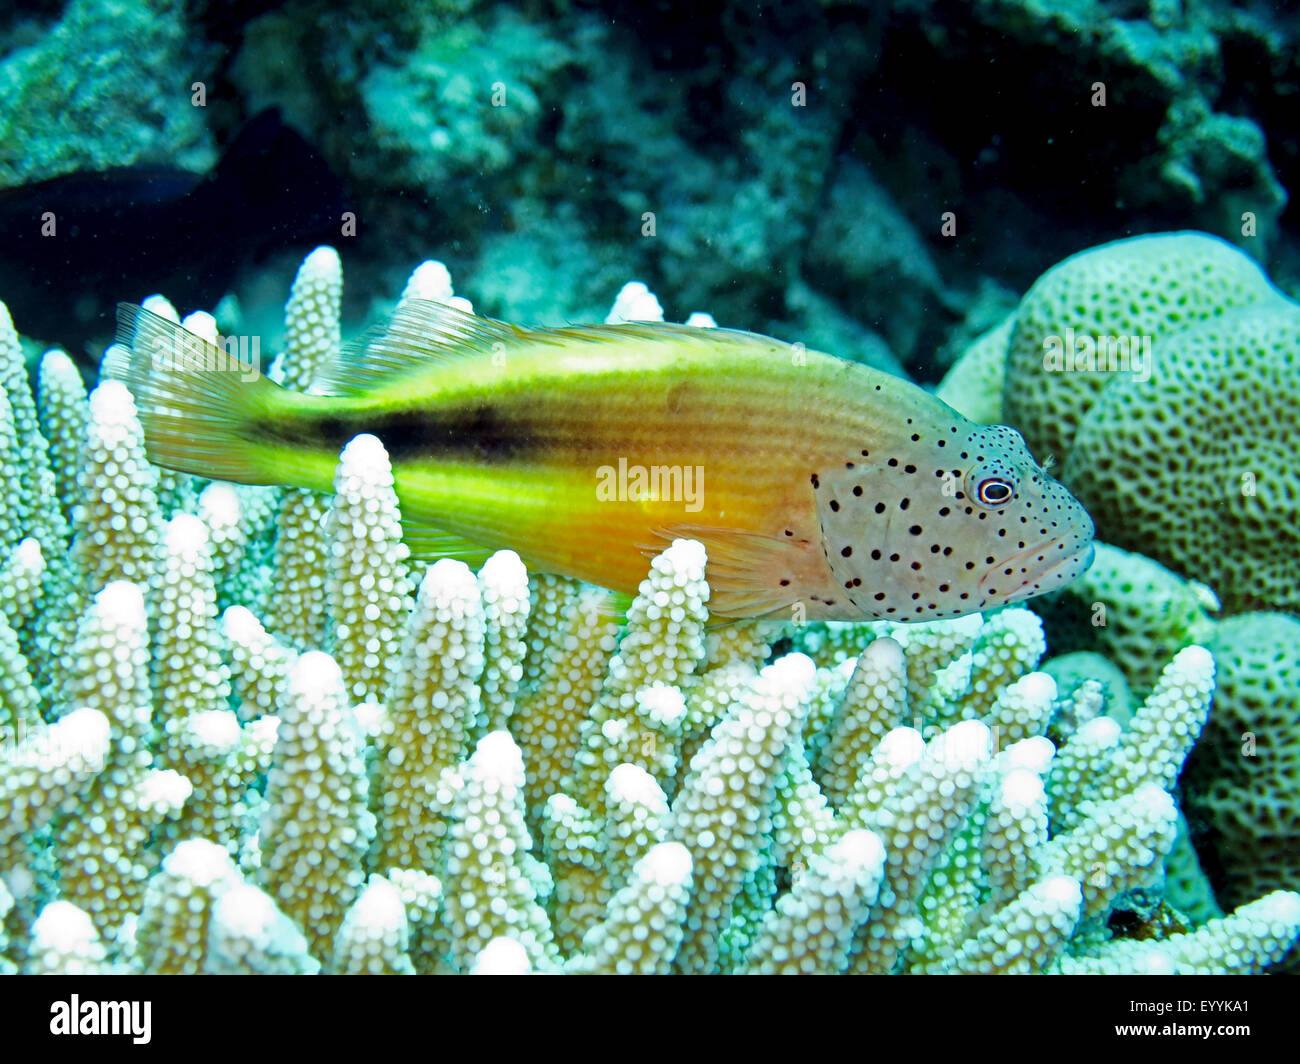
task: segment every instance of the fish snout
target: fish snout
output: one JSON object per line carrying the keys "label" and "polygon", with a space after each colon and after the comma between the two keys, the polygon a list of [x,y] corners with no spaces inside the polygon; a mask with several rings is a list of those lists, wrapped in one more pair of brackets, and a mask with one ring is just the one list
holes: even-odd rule
{"label": "fish snout", "polygon": [[1059,589],[1069,584],[1089,568],[1096,553],[1091,534],[1078,546],[1078,533],[1037,544],[1000,561],[985,574],[979,585],[981,594],[1004,603],[1014,603]]}

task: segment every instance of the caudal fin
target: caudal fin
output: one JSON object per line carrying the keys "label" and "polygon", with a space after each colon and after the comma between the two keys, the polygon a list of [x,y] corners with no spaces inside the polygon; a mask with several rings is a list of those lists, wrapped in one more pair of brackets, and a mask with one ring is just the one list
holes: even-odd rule
{"label": "caudal fin", "polygon": [[276,474],[264,468],[259,447],[259,426],[265,424],[282,389],[261,375],[256,368],[169,320],[134,304],[117,304],[117,343],[108,349],[101,365],[101,375],[123,382],[134,396],[150,461],[167,468],[211,478],[253,484],[276,483]]}

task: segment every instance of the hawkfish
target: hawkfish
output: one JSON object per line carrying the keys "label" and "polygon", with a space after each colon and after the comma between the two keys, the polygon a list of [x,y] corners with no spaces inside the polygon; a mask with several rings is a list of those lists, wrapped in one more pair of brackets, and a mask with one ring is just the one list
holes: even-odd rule
{"label": "hawkfish", "polygon": [[135,397],[150,460],[166,468],[246,484],[274,484],[331,492],[339,450],[360,433],[377,436],[389,454],[406,537],[415,556],[513,548],[532,570],[577,578],[631,596],[653,557],[677,538],[695,539],[706,547],[711,613],[722,618],[801,616],[806,619],[915,621],[987,610],[1063,587],[1092,563],[1093,524],[1083,506],[1041,468],[1013,428],[975,424],[920,387],[866,366],[753,333],[654,322],[531,329],[468,314],[436,302],[408,299],[391,318],[327,361],[306,393],[289,390],[181,327],[138,306],[120,304],[118,340],[106,357],[104,372],[123,381]]}

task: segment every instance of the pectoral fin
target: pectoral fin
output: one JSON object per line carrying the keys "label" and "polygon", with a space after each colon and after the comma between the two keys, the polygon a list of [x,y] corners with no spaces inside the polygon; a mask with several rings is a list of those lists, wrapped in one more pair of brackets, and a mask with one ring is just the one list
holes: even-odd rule
{"label": "pectoral fin", "polygon": [[791,606],[801,598],[804,582],[799,578],[808,565],[806,541],[745,530],[684,524],[677,524],[653,531],[659,542],[638,545],[647,558],[653,558],[677,538],[695,539],[704,546],[707,554],[706,575],[711,591],[709,607],[711,613],[721,617],[769,617],[789,619]]}

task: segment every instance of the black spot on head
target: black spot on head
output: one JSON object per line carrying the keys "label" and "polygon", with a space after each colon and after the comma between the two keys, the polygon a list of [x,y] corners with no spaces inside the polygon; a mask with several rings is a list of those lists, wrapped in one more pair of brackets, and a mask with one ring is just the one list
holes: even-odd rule
{"label": "black spot on head", "polygon": [[918,561],[914,561],[910,563],[910,568],[914,571],[920,571],[923,565]]}
{"label": "black spot on head", "polygon": [[780,580],[780,586],[785,587],[790,586],[790,580],[784,578]]}
{"label": "black spot on head", "polygon": [[839,512],[840,506],[837,500],[832,499],[829,504],[832,512]]}
{"label": "black spot on head", "polygon": [[875,506],[875,512],[878,514],[883,514],[886,509],[886,505],[882,502],[878,502]]}
{"label": "black spot on head", "polygon": [[811,475],[811,484],[815,490],[819,488],[820,484],[818,475],[815,473]]}
{"label": "black spot on head", "polygon": [[921,535],[923,530],[921,525],[914,525],[909,527],[909,533],[912,535],[917,536]]}
{"label": "black spot on head", "polygon": [[904,472],[907,474],[915,474],[917,470],[917,466],[909,464],[904,467]]}
{"label": "black spot on head", "polygon": [[900,464],[896,458],[891,458],[887,460],[887,465],[892,468],[895,468]]}
{"label": "black spot on head", "polygon": [[900,502],[900,510],[907,510],[910,504],[910,498],[904,497]]}
{"label": "black spot on head", "polygon": [[851,461],[845,461],[845,469],[853,469],[855,464]]}
{"label": "black spot on head", "polygon": [[849,558],[852,554],[852,546],[844,546],[840,552],[842,557]]}
{"label": "black spot on head", "polygon": [[874,595],[875,601],[884,601],[886,598],[886,594],[882,592],[879,592]]}
{"label": "black spot on head", "polygon": [[880,549],[873,549],[871,552],[871,559],[877,561],[881,559],[882,555]]}
{"label": "black spot on head", "polygon": [[855,485],[852,490],[853,494],[857,497],[861,497],[863,493],[863,489],[861,485]]}

